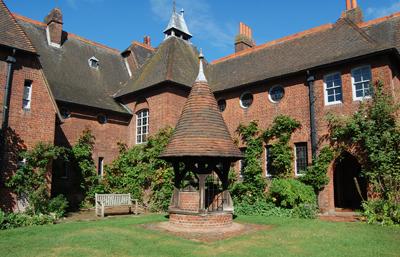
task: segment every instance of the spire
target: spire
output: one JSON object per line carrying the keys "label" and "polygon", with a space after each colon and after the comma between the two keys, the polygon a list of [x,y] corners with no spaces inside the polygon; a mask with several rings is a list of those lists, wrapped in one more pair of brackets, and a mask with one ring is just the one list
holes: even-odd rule
{"label": "spire", "polygon": [[177,14],[176,7],[176,3],[177,2],[173,1],[173,11],[169,22],[167,27],[164,31],[164,35],[165,34],[167,38],[171,36],[175,36],[181,38],[185,40],[189,40],[192,36],[189,31],[184,18],[184,13],[183,9],[178,13]]}
{"label": "spire", "polygon": [[204,56],[202,52],[202,49],[200,49],[199,60],[199,72],[197,77],[195,81],[196,82],[203,82],[207,83],[207,80],[204,73],[203,66],[203,62]]}

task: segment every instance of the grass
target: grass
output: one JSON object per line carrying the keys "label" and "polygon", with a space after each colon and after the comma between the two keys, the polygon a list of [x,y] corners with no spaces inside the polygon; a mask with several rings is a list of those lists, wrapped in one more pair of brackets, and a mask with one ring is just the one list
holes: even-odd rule
{"label": "grass", "polygon": [[0,249],[2,257],[11,256],[129,256],[281,256],[289,257],[294,256],[361,256],[365,257],[400,256],[400,227],[384,227],[359,223],[337,223],[314,220],[303,220],[276,218],[254,217],[240,217],[235,221],[242,222],[272,225],[272,229],[255,232],[250,234],[212,243],[199,243],[175,237],[156,231],[151,231],[136,225],[150,222],[165,221],[164,217],[160,215],[148,215],[148,216],[115,218],[96,221],[75,222],[0,231]]}

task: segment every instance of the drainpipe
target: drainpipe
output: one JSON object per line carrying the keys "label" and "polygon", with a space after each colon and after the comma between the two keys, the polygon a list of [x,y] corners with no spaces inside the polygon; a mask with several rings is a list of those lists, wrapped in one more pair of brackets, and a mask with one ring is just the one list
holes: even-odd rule
{"label": "drainpipe", "polygon": [[15,57],[13,57],[15,54],[15,49],[13,50],[13,54],[12,56],[8,56],[6,61],[8,65],[5,89],[3,104],[3,109],[2,128],[3,132],[8,126],[9,113],[10,95],[12,82],[13,70],[13,65],[16,61]]}
{"label": "drainpipe", "polygon": [[314,75],[311,74],[310,71],[307,71],[307,82],[309,90],[309,95],[310,121],[311,139],[311,143],[312,157],[313,161],[314,161],[316,157],[318,144],[317,139],[317,130],[315,114],[315,102],[314,85],[315,79]]}
{"label": "drainpipe", "polygon": [[[2,118],[1,131],[0,129],[1,134],[6,133],[6,129],[8,128],[9,110],[9,109],[11,90],[13,71],[13,65],[16,61],[15,57],[13,57],[15,54],[16,50],[14,48],[12,56],[8,56],[6,60],[7,64],[7,73],[3,104],[3,113]],[[3,172],[4,165],[3,160],[4,162],[5,148],[5,135],[0,135],[0,172]],[[3,179],[2,178],[2,174],[0,174],[0,183]]]}

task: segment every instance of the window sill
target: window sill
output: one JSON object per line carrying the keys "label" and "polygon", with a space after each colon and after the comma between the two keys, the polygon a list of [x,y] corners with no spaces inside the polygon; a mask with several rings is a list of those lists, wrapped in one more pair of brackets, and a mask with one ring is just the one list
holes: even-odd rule
{"label": "window sill", "polygon": [[338,106],[343,105],[343,102],[341,101],[338,101],[334,102],[327,102],[326,101],[325,106]]}

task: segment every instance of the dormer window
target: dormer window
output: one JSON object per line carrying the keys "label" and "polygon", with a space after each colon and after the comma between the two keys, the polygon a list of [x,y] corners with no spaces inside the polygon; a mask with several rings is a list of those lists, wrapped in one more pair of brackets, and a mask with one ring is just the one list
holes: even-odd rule
{"label": "dormer window", "polygon": [[99,60],[95,57],[91,57],[88,61],[90,67],[96,69],[100,68],[99,67]]}

